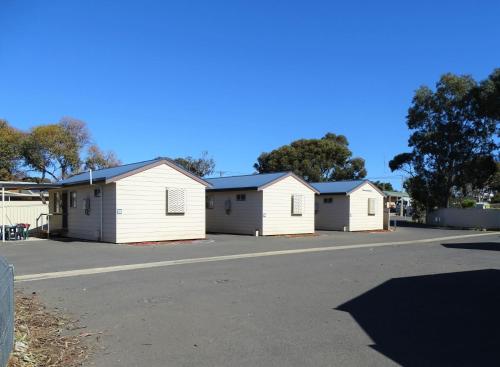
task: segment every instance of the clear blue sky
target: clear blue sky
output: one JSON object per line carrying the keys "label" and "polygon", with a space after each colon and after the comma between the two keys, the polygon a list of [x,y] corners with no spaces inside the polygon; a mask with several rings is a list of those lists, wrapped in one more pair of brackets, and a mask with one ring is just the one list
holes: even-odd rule
{"label": "clear blue sky", "polygon": [[390,175],[386,162],[396,154],[406,150],[408,135],[404,119],[414,90],[422,84],[433,85],[443,72],[470,74],[481,80],[500,64],[500,3],[496,1],[343,1],[205,1],[66,1],[31,1],[1,0],[0,5],[0,116],[19,128],[58,121],[63,116],[71,116],[87,122],[97,143],[104,148],[114,150],[125,163],[161,156],[199,155],[205,149],[217,160],[217,169],[233,174],[253,172],[252,165],[259,154],[300,138],[320,137],[329,131],[347,136],[355,156],[365,157],[369,178]]}

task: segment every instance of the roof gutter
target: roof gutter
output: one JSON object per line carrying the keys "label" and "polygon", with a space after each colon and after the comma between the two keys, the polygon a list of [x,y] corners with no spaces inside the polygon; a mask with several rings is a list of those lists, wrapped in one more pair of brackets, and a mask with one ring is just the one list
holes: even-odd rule
{"label": "roof gutter", "polygon": [[209,192],[214,192],[233,191],[242,191],[257,190],[261,189],[258,187],[240,187],[236,188],[207,188],[206,191]]}

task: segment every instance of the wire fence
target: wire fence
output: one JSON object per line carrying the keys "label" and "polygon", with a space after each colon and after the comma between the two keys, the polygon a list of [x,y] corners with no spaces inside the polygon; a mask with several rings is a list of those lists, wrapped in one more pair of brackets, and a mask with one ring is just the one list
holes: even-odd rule
{"label": "wire fence", "polygon": [[7,365],[10,354],[13,348],[14,336],[14,276],[13,267],[8,264],[4,258],[0,257],[0,367],[4,367]]}

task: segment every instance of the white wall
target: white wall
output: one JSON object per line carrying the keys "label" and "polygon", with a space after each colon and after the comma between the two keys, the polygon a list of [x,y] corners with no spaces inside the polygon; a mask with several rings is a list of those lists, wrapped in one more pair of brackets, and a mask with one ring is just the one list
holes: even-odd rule
{"label": "white wall", "polygon": [[500,209],[492,209],[470,208],[463,209],[461,208],[442,208],[430,213],[427,218],[427,224],[441,226],[446,226],[462,228],[476,228],[496,230],[500,230]]}
{"label": "white wall", "polygon": [[[349,197],[345,195],[316,195],[316,205],[317,211],[315,217],[315,227],[319,230],[344,230],[344,226],[348,231],[349,225]],[[332,203],[324,203],[324,198],[332,198]]]}
{"label": "white wall", "polygon": [[[122,179],[116,182],[116,210],[122,214],[116,214],[116,221],[117,235],[116,242],[120,243],[150,241],[193,239],[205,238],[205,186],[168,165],[164,164]],[[166,215],[166,191],[168,187],[185,189],[185,213],[181,215]]]}
{"label": "white wall", "polygon": [[[115,184],[101,185],[97,184],[92,186],[87,185],[83,186],[76,186],[58,190],[52,190],[50,193],[50,212],[53,213],[54,209],[54,195],[56,191],[60,192],[62,197],[62,192],[67,192],[68,196],[67,208],[68,218],[68,226],[67,231],[64,235],[74,238],[96,241],[100,239],[101,203],[101,197],[97,197],[93,194],[95,189],[101,188],[103,212],[102,218],[103,222],[102,229],[103,241],[112,242],[116,241],[115,197]],[[62,229],[62,215],[53,215],[50,220],[51,231]],[[70,208],[70,192],[76,192],[76,198],[77,208]],[[85,213],[83,202],[86,198],[90,199],[90,210],[88,214]]]}
{"label": "white wall", "polygon": [[[263,189],[263,235],[295,234],[310,233],[314,233],[314,220],[315,192],[291,175]],[[291,209],[292,195],[297,194],[303,195],[303,211],[302,215],[292,215]]]}
{"label": "white wall", "polygon": [[[262,192],[254,190],[250,191],[237,191],[207,192],[207,197],[213,197],[214,205],[214,209],[206,209],[206,214],[207,232],[222,233],[243,234],[254,235],[257,229],[262,234]],[[236,201],[236,194],[246,194],[246,201]],[[225,208],[225,204],[226,200],[231,200],[231,211],[227,214]]]}
{"label": "white wall", "polygon": [[[383,209],[384,205],[383,202],[384,196],[376,190],[369,184],[365,183],[349,195],[350,209],[349,231],[379,230],[383,229]],[[375,215],[368,215],[368,198],[375,198]]]}
{"label": "white wall", "polygon": [[[41,214],[45,214],[49,213],[48,200],[46,205],[39,201],[5,201],[5,225],[13,225],[21,223],[30,223],[30,230],[34,230],[36,227],[37,219]],[[39,220],[39,227],[42,223],[42,220]],[[43,218],[44,223],[46,223],[46,217]],[[0,210],[0,216],[1,214],[1,208]],[[0,220],[1,223],[1,217]]]}

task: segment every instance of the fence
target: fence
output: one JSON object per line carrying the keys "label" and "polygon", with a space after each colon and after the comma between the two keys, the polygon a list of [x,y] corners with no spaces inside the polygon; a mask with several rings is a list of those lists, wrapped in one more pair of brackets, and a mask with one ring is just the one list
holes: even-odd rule
{"label": "fence", "polygon": [[36,230],[37,219],[41,214],[45,214],[49,213],[49,209],[48,204],[43,204],[42,202],[34,201],[6,201],[5,204],[5,215],[6,225],[14,225],[20,223],[30,223],[30,230]]}
{"label": "fence", "polygon": [[6,366],[13,347],[14,337],[14,275],[12,266],[8,265],[4,258],[0,257],[0,367],[4,367]]}
{"label": "fence", "polygon": [[432,225],[463,228],[475,228],[495,230],[500,230],[500,209],[494,209],[468,208],[467,209],[457,208],[442,208],[428,214],[427,219],[427,224]]}

